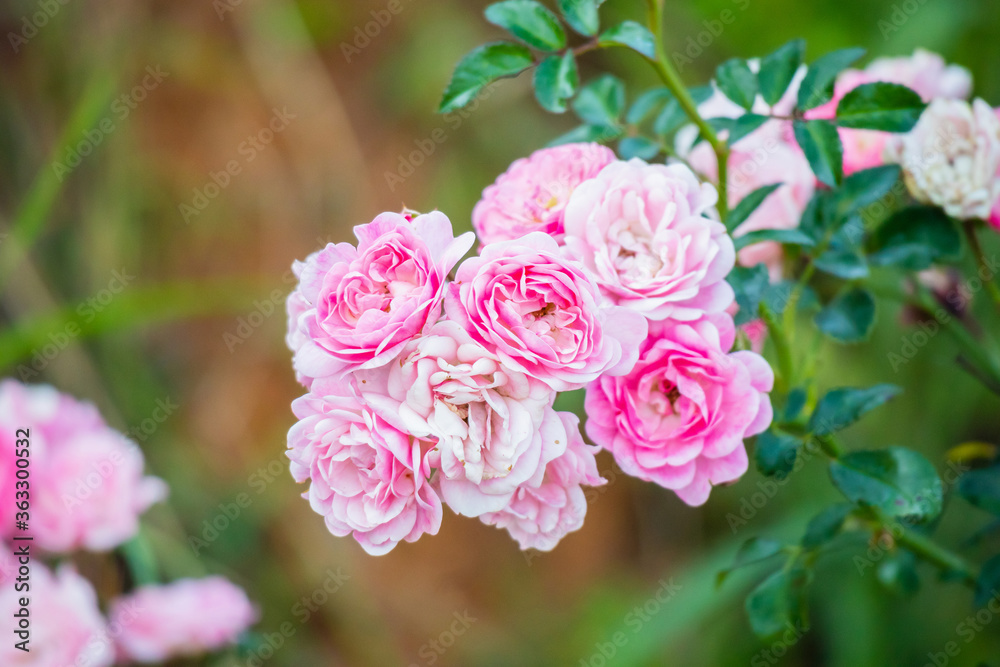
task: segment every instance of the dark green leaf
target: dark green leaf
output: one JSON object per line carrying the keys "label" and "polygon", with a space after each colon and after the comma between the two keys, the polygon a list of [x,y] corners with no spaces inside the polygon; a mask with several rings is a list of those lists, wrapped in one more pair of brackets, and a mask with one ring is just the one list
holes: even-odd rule
{"label": "dark green leaf", "polygon": [[463,107],[470,103],[482,88],[498,78],[516,75],[533,64],[532,54],[526,47],[508,42],[500,42],[483,45],[473,50],[460,61],[444,94],[439,107],[439,113],[447,113]]}
{"label": "dark green leaf", "polygon": [[802,110],[812,109],[825,103],[832,99],[834,83],[838,74],[863,56],[865,52],[864,48],[855,47],[832,52],[820,58],[809,67],[798,92],[798,108]]}
{"label": "dark green leaf", "polygon": [[488,6],[485,11],[487,21],[508,31],[516,38],[530,46],[543,51],[557,51],[565,48],[567,43],[566,35],[556,15],[540,3],[533,0],[506,0]]}
{"label": "dark green leaf", "polygon": [[973,505],[999,516],[1000,516],[1000,466],[991,466],[991,467],[970,471],[962,475],[958,482],[957,493]]}
{"label": "dark green leaf", "polygon": [[636,157],[646,160],[652,159],[660,153],[661,145],[645,137],[628,137],[621,140],[618,151],[621,158],[626,160]]}
{"label": "dark green leaf", "polygon": [[877,130],[891,132],[908,132],[914,127],[926,105],[919,94],[904,86],[892,83],[876,82],[861,85],[846,93],[838,104],[836,122],[841,127]]}
{"label": "dark green leaf", "polygon": [[815,292],[807,285],[798,288],[797,282],[785,279],[769,286],[764,295],[763,300],[775,315],[782,315],[789,302],[792,294],[796,289],[799,294],[797,304],[800,311],[810,310],[819,306]]}
{"label": "dark green leaf", "polygon": [[888,589],[898,595],[911,595],[919,590],[919,579],[916,569],[916,557],[912,552],[905,550],[899,550],[880,560],[877,569],[877,576],[880,582]]}
{"label": "dark green leaf", "polygon": [[602,143],[614,140],[620,137],[623,133],[621,128],[596,125],[581,125],[549,142],[549,147],[570,143],[587,143],[591,142]]}
{"label": "dark green leaf", "polygon": [[637,98],[630,108],[626,117],[626,121],[631,124],[638,124],[645,120],[648,116],[661,106],[670,100],[674,99],[673,95],[667,88],[655,88],[645,92]]}
{"label": "dark green leaf", "polygon": [[784,408],[784,422],[790,422],[795,421],[805,406],[808,396],[807,392],[801,387],[796,387],[789,392],[787,397],[786,404]]}
{"label": "dark green leaf", "polygon": [[734,58],[720,64],[716,70],[716,83],[720,91],[728,98],[748,111],[752,108],[758,91],[757,78],[751,70],[745,60]]}
{"label": "dark green leaf", "polygon": [[750,216],[772,192],[783,184],[777,183],[763,186],[754,190],[741,199],[734,208],[730,211],[726,221],[727,229],[731,232],[748,219]]}
{"label": "dark green leaf", "polygon": [[843,503],[838,503],[823,510],[810,521],[801,542],[803,547],[807,549],[817,549],[828,542],[840,533],[847,518],[854,509],[853,504]]}
{"label": "dark green leaf", "polygon": [[766,476],[776,476],[783,478],[792,471],[798,451],[802,444],[801,439],[770,429],[757,436],[754,452],[754,457],[758,470]]}
{"label": "dark green leaf", "polygon": [[737,143],[741,139],[756,130],[769,120],[769,117],[757,114],[748,113],[736,118],[720,117],[707,119],[706,121],[717,133],[724,132],[728,133],[726,140],[731,146]]}
{"label": "dark green leaf", "polygon": [[954,222],[938,207],[918,206],[905,209],[894,214],[875,231],[873,241],[876,251],[870,258],[873,263],[880,265],[898,265],[908,270],[915,271],[925,269],[937,261],[955,258],[961,253],[961,238]]}
{"label": "dark green leaf", "polygon": [[943,493],[941,481],[933,465],[922,455],[914,450],[902,447],[891,447],[883,450],[850,452],[830,464],[830,472],[833,482],[850,501],[878,508],[892,516],[913,516],[922,519],[931,519],[941,511]]}
{"label": "dark green leaf", "polygon": [[835,213],[838,219],[845,219],[856,213],[861,209],[877,201],[889,193],[899,181],[900,171],[898,165],[885,165],[856,172],[845,178],[841,186],[836,192],[834,201]]}
{"label": "dark green leaf", "polygon": [[734,318],[736,325],[744,324],[757,318],[759,305],[769,286],[769,278],[766,265],[760,264],[751,268],[736,266],[729,274],[726,279],[735,292],[735,299],[739,309]]}
{"label": "dark green leaf", "polygon": [[682,126],[688,118],[676,99],[671,99],[666,104],[654,123],[654,131],[661,137],[667,135]]}
{"label": "dark green leaf", "polygon": [[874,324],[876,307],[874,299],[870,292],[861,288],[853,288],[839,295],[815,316],[815,323],[820,330],[833,338],[843,342],[857,342],[867,338]]}
{"label": "dark green leaf", "polygon": [[654,37],[646,27],[634,21],[625,21],[620,24],[608,29],[600,35],[598,42],[600,46],[618,45],[630,48],[651,60],[655,58],[655,44]]}
{"label": "dark green leaf", "polygon": [[843,149],[836,127],[830,122],[825,120],[793,121],[794,136],[802,149],[814,173],[819,180],[829,186],[834,187],[839,184],[843,176]]}
{"label": "dark green leaf", "polygon": [[824,252],[813,260],[816,267],[823,272],[848,280],[855,280],[869,276],[869,269],[865,258],[855,250],[834,248]]}
{"label": "dark green leaf", "polygon": [[738,236],[733,239],[735,248],[738,251],[750,245],[761,242],[769,241],[773,241],[784,244],[810,247],[816,244],[813,239],[801,232],[795,229],[764,229],[754,231]]}
{"label": "dark green leaf", "polygon": [[817,436],[827,435],[843,429],[854,423],[866,413],[884,404],[901,393],[902,389],[896,385],[880,384],[866,388],[838,388],[830,391],[820,400],[811,417],[809,428]]}
{"label": "dark green leaf", "polygon": [[589,37],[595,35],[599,28],[598,8],[604,0],[558,0],[559,9],[567,23],[578,33]]}
{"label": "dark green leaf", "polygon": [[617,126],[625,104],[625,91],[624,84],[618,79],[611,75],[603,75],[582,87],[572,104],[574,112],[587,124],[602,126]]}
{"label": "dark green leaf", "polygon": [[761,637],[770,637],[791,627],[807,628],[805,591],[812,577],[811,572],[800,567],[796,567],[788,570],[782,569],[772,574],[753,590],[746,599],[745,606],[753,632]]}
{"label": "dark green leaf", "polygon": [[555,55],[549,56],[539,64],[534,73],[533,83],[536,98],[542,107],[554,113],[563,113],[566,109],[566,101],[575,95],[579,81],[576,60],[571,50],[567,50],[563,56]]}
{"label": "dark green leaf", "polygon": [[735,555],[733,563],[730,567],[719,572],[716,579],[716,584],[721,585],[731,572],[742,567],[763,561],[781,552],[784,547],[781,543],[773,539],[753,537],[749,539],[742,544]]}
{"label": "dark green leaf", "polygon": [[787,43],[762,59],[757,77],[759,84],[760,93],[767,104],[773,105],[781,99],[791,83],[803,59],[805,48],[805,42],[799,38]]}
{"label": "dark green leaf", "polygon": [[989,559],[982,567],[976,585],[974,604],[980,608],[986,607],[989,602],[1000,595],[1000,555],[996,555]]}

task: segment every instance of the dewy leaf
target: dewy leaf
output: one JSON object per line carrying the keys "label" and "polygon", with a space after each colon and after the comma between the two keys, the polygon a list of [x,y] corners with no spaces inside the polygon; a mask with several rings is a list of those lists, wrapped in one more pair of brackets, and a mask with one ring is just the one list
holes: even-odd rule
{"label": "dewy leaf", "polygon": [[866,413],[887,402],[901,393],[902,389],[896,385],[880,384],[866,388],[838,388],[830,391],[820,400],[811,417],[809,428],[817,436],[827,435],[842,429],[854,423]]}
{"label": "dewy leaf", "polygon": [[646,160],[652,159],[661,152],[661,145],[646,137],[628,137],[620,141],[618,153],[623,160],[627,160],[636,157]]}
{"label": "dewy leaf", "polygon": [[753,537],[744,542],[737,551],[732,565],[718,573],[716,579],[716,584],[721,585],[731,572],[739,568],[763,561],[781,552],[784,547],[781,543],[773,539]]}
{"label": "dewy leaf", "polygon": [[748,219],[750,216],[773,191],[782,185],[781,183],[776,183],[763,186],[756,189],[745,196],[737,204],[730,212],[726,221],[727,228],[731,232]]}
{"label": "dewy leaf", "polygon": [[838,104],[836,122],[840,127],[880,130],[890,132],[909,132],[917,122],[926,105],[918,93],[902,85],[882,82],[876,82],[860,85],[845,94]]}
{"label": "dewy leaf", "polygon": [[790,85],[803,58],[805,49],[805,40],[797,39],[787,43],[772,53],[763,58],[757,76],[760,92],[766,104],[773,105],[780,100]]}
{"label": "dewy leaf", "polygon": [[926,520],[935,517],[941,510],[943,494],[942,484],[934,467],[924,456],[912,449],[901,447],[892,447],[882,450],[852,452],[831,463],[830,472],[833,482],[850,501],[878,508],[894,517],[911,516]]}
{"label": "dewy leaf", "polygon": [[815,316],[815,322],[819,329],[833,338],[843,342],[856,342],[866,339],[874,325],[876,306],[874,298],[869,291],[859,288],[853,288],[839,295]]}
{"label": "dewy leaf", "polygon": [[819,180],[830,187],[836,187],[843,178],[843,150],[837,129],[831,122],[824,120],[810,120],[808,121],[793,121],[794,137],[802,149],[814,173]]}
{"label": "dewy leaf", "polygon": [[734,318],[735,324],[739,326],[757,318],[759,305],[770,285],[767,267],[762,263],[752,267],[735,266],[726,278],[727,281],[734,290],[736,303],[740,307]]}
{"label": "dewy leaf", "polygon": [[470,103],[482,88],[498,78],[515,75],[531,66],[534,62],[531,53],[526,47],[508,42],[498,42],[480,46],[469,53],[460,61],[444,94],[439,107],[439,113],[447,113],[463,107]]}
{"label": "dewy leaf", "polygon": [[566,35],[556,15],[540,3],[533,0],[505,0],[488,6],[485,11],[485,17],[489,22],[506,30],[519,40],[530,46],[543,51],[557,51],[565,48],[567,44]]}
{"label": "dewy leaf", "polygon": [[758,91],[757,77],[751,70],[745,60],[734,58],[720,64],[716,70],[716,83],[720,91],[728,98],[745,109],[749,111],[752,107]]}
{"label": "dewy leaf", "polygon": [[566,109],[566,101],[575,95],[579,82],[577,67],[575,57],[571,50],[567,50],[564,55],[553,55],[548,57],[539,64],[534,73],[533,84],[536,98],[542,107],[553,113],[563,113]]}
{"label": "dewy leaf", "polygon": [[954,222],[939,208],[928,206],[916,206],[896,212],[877,229],[872,237],[875,251],[870,257],[871,262],[880,265],[898,265],[910,271],[923,270],[938,261],[957,257],[961,252],[961,236]]}
{"label": "dewy leaf", "polygon": [[745,608],[754,633],[765,638],[787,630],[789,626],[807,628],[805,609],[805,591],[812,577],[811,572],[801,567],[795,567],[791,569],[782,569],[772,574],[753,590],[745,601]]}
{"label": "dewy leaf", "polygon": [[625,21],[620,24],[609,29],[600,35],[598,42],[600,46],[617,45],[628,47],[649,59],[655,59],[655,41],[653,35],[646,27],[634,21]]}
{"label": "dewy leaf", "polygon": [[837,75],[864,55],[866,49],[855,47],[832,52],[820,58],[810,65],[798,91],[798,108],[802,110],[808,110],[824,104],[832,99],[834,85]]}
{"label": "dewy leaf", "polygon": [[558,7],[568,25],[580,34],[589,37],[595,35],[599,28],[599,18],[598,9],[604,0],[558,0]]}
{"label": "dewy leaf", "polygon": [[960,477],[957,487],[958,494],[974,505],[993,514],[1000,516],[1000,466],[995,465],[990,467],[967,472]]}
{"label": "dewy leaf", "polygon": [[766,476],[776,476],[783,478],[792,471],[797,457],[797,453],[802,443],[801,439],[770,429],[757,436],[754,449],[754,457],[758,470]]}
{"label": "dewy leaf", "polygon": [[816,244],[813,239],[800,231],[795,229],[763,229],[749,232],[734,238],[734,247],[738,251],[752,244],[767,241],[772,241],[789,245],[796,245],[810,247]]}
{"label": "dewy leaf", "polygon": [[585,123],[602,126],[617,126],[625,104],[625,91],[624,84],[618,79],[611,75],[603,75],[582,87],[572,104],[573,110]]}

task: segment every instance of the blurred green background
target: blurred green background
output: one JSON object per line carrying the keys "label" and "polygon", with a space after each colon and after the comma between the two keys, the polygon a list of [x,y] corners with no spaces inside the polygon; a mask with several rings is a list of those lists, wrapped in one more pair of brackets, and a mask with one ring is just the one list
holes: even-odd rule
{"label": "blurred green background", "polygon": [[[221,572],[246,587],[263,612],[259,643],[250,655],[225,657],[218,665],[844,665],[925,665],[952,640],[962,649],[948,664],[973,665],[1000,656],[1000,619],[967,637],[960,625],[972,611],[969,591],[937,580],[928,568],[917,593],[888,592],[872,567],[861,571],[851,559],[869,546],[849,539],[822,561],[811,595],[812,630],[779,643],[762,643],[751,634],[742,608],[745,591],[764,571],[740,572],[716,590],[714,579],[742,540],[755,535],[798,537],[811,514],[838,497],[818,456],[734,530],[726,516],[744,511],[764,480],[754,471],[698,509],[687,508],[667,491],[623,477],[604,454],[598,461],[610,485],[591,493],[587,524],[550,554],[522,554],[504,532],[448,514],[440,534],[371,559],[350,540],[331,537],[291,481],[283,452],[292,399],[299,394],[283,342],[289,265],[328,241],[351,240],[350,228],[385,210],[441,208],[463,230],[480,191],[511,163],[574,125],[536,108],[527,80],[504,81],[464,113],[438,117],[433,111],[454,64],[467,50],[500,34],[480,18],[485,1],[400,0],[402,11],[385,21],[387,1],[269,0],[4,2],[0,19],[6,43],[0,49],[0,317],[2,374],[47,383],[96,403],[114,425],[131,432],[146,452],[151,470],[171,483],[171,502],[148,513],[145,531],[165,578]],[[903,55],[922,45],[972,70],[977,95],[1000,105],[1000,11],[995,0],[667,0],[667,49],[695,57],[682,73],[689,84],[703,83],[727,57],[763,55],[794,36],[807,38],[809,61],[831,49],[862,44],[874,55]],[[953,365],[950,342],[935,337],[896,373],[887,360],[908,334],[895,309],[882,308],[876,337],[862,346],[821,351],[822,387],[891,381],[906,386],[906,395],[845,435],[848,446],[901,444],[919,449],[943,469],[946,449],[965,440],[997,441],[999,403]],[[584,60],[583,78],[604,69],[625,77],[633,94],[654,79],[643,63],[622,53],[598,53]],[[944,543],[957,546],[988,521],[986,515],[955,498],[939,531]],[[640,0],[608,0],[603,21],[643,16]],[[120,583],[109,568],[83,561],[107,592]],[[962,546],[975,562],[997,549],[996,538]],[[158,401],[177,405],[160,424],[151,418]],[[680,589],[662,605],[654,596],[670,581]],[[722,27],[724,10],[736,18]]]}

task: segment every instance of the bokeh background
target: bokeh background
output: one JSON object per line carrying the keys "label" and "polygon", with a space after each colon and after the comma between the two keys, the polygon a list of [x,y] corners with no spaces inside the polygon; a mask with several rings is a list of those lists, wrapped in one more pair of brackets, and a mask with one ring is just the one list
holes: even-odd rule
{"label": "bokeh background", "polygon": [[[527,80],[504,81],[465,112],[444,117],[433,112],[452,68],[463,52],[500,34],[481,19],[481,0],[399,0],[403,10],[381,24],[388,0],[6,1],[0,8],[0,339],[1,374],[55,386],[96,403],[111,422],[140,441],[153,472],[171,483],[171,502],[148,512],[143,533],[165,578],[221,572],[245,586],[264,614],[252,652],[224,657],[216,664],[368,665],[924,665],[951,640],[962,647],[950,664],[972,665],[1000,657],[1000,618],[967,639],[959,625],[972,611],[969,592],[922,569],[919,591],[886,590],[875,571],[853,561],[869,545],[850,539],[822,561],[810,598],[812,630],[773,644],[754,638],[744,617],[743,597],[764,570],[737,573],[717,589],[714,578],[742,540],[757,535],[797,537],[814,511],[837,498],[819,457],[770,490],[756,472],[714,494],[706,508],[688,509],[669,492],[623,477],[606,454],[598,459],[609,485],[591,492],[587,524],[549,554],[522,554],[504,532],[448,514],[440,533],[379,558],[368,557],[350,540],[331,537],[290,478],[283,451],[297,387],[283,341],[290,263],[329,241],[350,240],[350,228],[385,210],[441,208],[464,230],[480,191],[513,161],[574,126],[572,119],[545,114],[533,101]],[[862,44],[874,57],[927,47],[972,70],[978,96],[1000,105],[1000,8],[990,0],[667,0],[667,46],[692,58],[682,75],[689,84],[703,83],[726,57],[763,55],[794,36],[807,38],[809,60],[831,49]],[[997,441],[999,404],[954,366],[949,341],[935,337],[898,370],[887,361],[908,335],[896,311],[883,309],[874,340],[862,346],[821,350],[822,386],[893,382],[906,386],[908,394],[845,435],[849,446],[901,444],[920,449],[944,469],[946,449],[967,440]],[[967,539],[988,522],[985,514],[954,499],[939,532],[976,561],[999,546],[995,538]],[[588,55],[581,74],[609,70],[627,79],[633,92],[654,81],[644,64],[624,53]],[[608,0],[603,20],[643,17],[640,0]],[[31,243],[26,252],[10,232],[16,224]],[[76,322],[84,333],[67,336],[66,322]],[[737,17],[724,27],[718,20],[726,9]],[[608,644],[621,631],[625,646]],[[674,595],[656,595],[672,582]]]}

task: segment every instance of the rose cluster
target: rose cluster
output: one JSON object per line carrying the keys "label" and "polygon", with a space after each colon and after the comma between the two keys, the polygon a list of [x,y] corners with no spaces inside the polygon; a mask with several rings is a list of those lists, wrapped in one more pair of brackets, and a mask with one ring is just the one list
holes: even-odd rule
{"label": "rose cluster", "polygon": [[[106,552],[136,536],[141,514],[168,494],[164,481],[144,474],[144,458],[138,447],[105,423],[96,408],[45,386],[27,386],[13,380],[0,381],[0,566],[0,614],[14,619],[22,597],[31,597],[31,651],[21,651],[12,639],[0,645],[0,664],[28,667],[55,667],[84,664],[101,667],[117,664],[154,663],[180,656],[201,654],[228,646],[256,620],[256,612],[243,591],[225,579],[186,580],[163,586],[147,586],[109,601],[107,614],[102,613],[97,594],[90,582],[76,571],[70,560],[74,551]],[[12,547],[14,536],[33,538],[15,545],[30,545],[27,560]],[[55,570],[43,563],[51,558],[62,560]],[[17,530],[15,521],[25,520],[27,530]],[[26,468],[27,478],[15,472]],[[28,446],[22,444],[26,431]]]}
{"label": "rose cluster", "polygon": [[[463,260],[476,240],[470,232],[456,237],[445,214],[385,213],[354,229],[358,244],[330,244],[293,266],[300,283],[288,299],[288,340],[297,376],[308,392],[292,405],[297,421],[288,434],[288,453],[294,478],[309,485],[304,495],[335,536],[352,535],[369,554],[380,554],[439,529],[445,504],[455,512],[506,529],[522,548],[551,550],[565,534],[581,528],[587,507],[583,487],[603,484],[594,455],[603,447],[626,472],[669,488],[691,506],[705,503],[713,486],[734,481],[748,469],[744,438],[764,431],[771,422],[772,369],[757,353],[732,350],[736,333],[730,314],[735,294],[725,280],[735,263],[734,244],[716,213],[717,191],[684,165],[618,160],[609,149],[593,144],[571,144],[539,151],[516,162],[488,188],[471,216],[480,243],[477,254]],[[553,408],[558,392],[586,390],[586,444],[576,415]]]}

